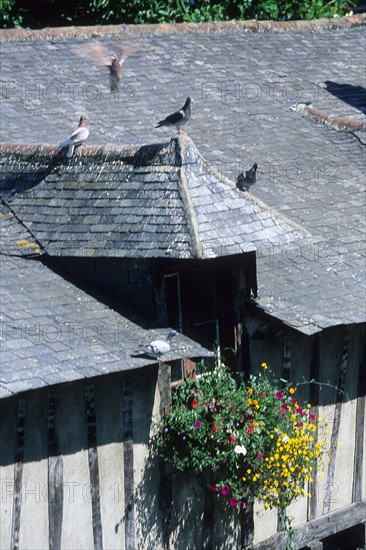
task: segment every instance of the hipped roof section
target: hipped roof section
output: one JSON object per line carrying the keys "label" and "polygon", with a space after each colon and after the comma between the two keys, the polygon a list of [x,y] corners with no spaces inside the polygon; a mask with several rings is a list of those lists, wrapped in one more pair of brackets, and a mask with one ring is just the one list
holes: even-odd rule
{"label": "hipped roof section", "polygon": [[307,231],[291,220],[269,207],[249,193],[237,190],[234,183],[209,165],[202,157],[190,138],[182,134],[167,143],[142,146],[110,147],[84,147],[82,153],[68,160],[57,147],[29,145],[2,145],[0,149],[2,160],[0,187],[3,201],[39,247],[38,252],[54,256],[204,259],[254,251],[259,247],[290,244],[308,237]]}

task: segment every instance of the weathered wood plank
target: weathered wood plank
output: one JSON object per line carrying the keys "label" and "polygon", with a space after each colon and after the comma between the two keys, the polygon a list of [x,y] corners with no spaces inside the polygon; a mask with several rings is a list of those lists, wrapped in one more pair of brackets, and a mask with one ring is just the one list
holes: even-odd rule
{"label": "weathered wood plank", "polygon": [[[159,462],[159,482],[158,505],[162,515],[162,523],[161,527],[163,546],[164,550],[170,549],[170,541],[172,529],[173,492],[172,476],[167,470],[166,466],[161,459]],[[169,411],[172,397],[171,392],[171,367],[167,364],[159,362],[157,384],[160,397],[160,404],[159,408],[161,417]]]}
{"label": "weathered wood plank", "polygon": [[359,367],[358,386],[356,412],[355,454],[354,459],[353,480],[352,497],[353,503],[362,499],[362,491],[365,481],[363,478],[363,464],[365,459],[364,454],[364,444],[366,416],[366,358],[365,329],[363,328],[361,332],[361,359]]}
{"label": "weathered wood plank", "polygon": [[92,508],[92,521],[94,548],[96,550],[103,550],[102,522],[101,519],[100,494],[99,467],[98,464],[97,440],[96,427],[96,416],[94,392],[94,387],[92,383],[88,383],[85,387],[85,397],[86,411],[87,429],[88,455],[90,482],[90,492]]}
{"label": "weathered wood plank", "polygon": [[332,494],[334,483],[335,465],[337,450],[337,443],[339,435],[340,424],[341,420],[342,406],[344,395],[345,382],[348,363],[350,335],[350,330],[348,326],[345,326],[344,333],[343,346],[339,372],[338,388],[331,437],[330,444],[329,463],[324,501],[323,512],[325,514],[329,513],[332,500]]}
{"label": "weathered wood plank", "polygon": [[254,533],[254,514],[253,505],[254,504],[250,503],[247,509],[241,509],[239,514],[241,530],[241,548],[245,548],[249,545],[253,543]]}
{"label": "weathered wood plank", "polygon": [[63,461],[59,451],[58,440],[55,425],[55,421],[57,406],[58,393],[56,389],[48,391],[47,437],[48,459],[48,505],[49,527],[49,546],[50,550],[58,550],[61,546],[61,542],[63,515]]}
{"label": "weathered wood plank", "polygon": [[213,535],[214,529],[214,493],[205,487],[204,490],[204,507],[203,511],[202,532],[202,550],[212,550],[214,547]]}
{"label": "weathered wood plank", "polygon": [[[312,520],[296,527],[295,538],[295,547],[300,548],[314,541],[321,540],[329,536],[359,524],[363,523],[366,516],[366,499],[357,503],[352,504],[339,509],[328,514]],[[285,539],[284,533],[277,533],[265,541],[248,547],[248,550],[278,550],[281,546]]]}
{"label": "weathered wood plank", "polygon": [[160,406],[159,408],[160,416],[162,416],[168,412],[171,405],[171,369],[170,365],[166,364],[162,362],[159,362],[157,384],[160,397]]}
{"label": "weathered wood plank", "polygon": [[19,550],[19,543],[20,521],[22,497],[22,480],[23,468],[24,446],[25,431],[26,409],[26,400],[22,397],[18,403],[18,407],[16,429],[16,446],[14,472],[14,489],[13,504],[12,521],[11,544],[11,550]]}
{"label": "weathered wood plank", "polygon": [[[319,335],[315,334],[312,338],[312,343],[310,363],[310,379],[318,379],[320,364],[320,346]],[[315,518],[317,514],[318,487],[317,483],[310,483],[309,490],[311,496],[307,504],[307,519],[311,520]],[[319,394],[319,386],[316,384],[311,384],[309,398],[311,403],[316,405],[313,412],[317,417],[319,414],[318,410]],[[318,438],[318,431],[317,436]]]}
{"label": "weathered wood plank", "polygon": [[122,383],[122,405],[123,423],[122,427],[123,435],[124,480],[124,495],[125,511],[124,515],[125,535],[125,550],[135,550],[135,521],[134,498],[134,465],[133,442],[133,396],[131,380],[126,378]]}

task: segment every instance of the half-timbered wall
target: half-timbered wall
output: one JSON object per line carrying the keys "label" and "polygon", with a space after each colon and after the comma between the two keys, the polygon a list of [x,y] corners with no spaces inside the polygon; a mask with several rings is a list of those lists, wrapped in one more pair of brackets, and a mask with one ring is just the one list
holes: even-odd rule
{"label": "half-timbered wall", "polygon": [[[170,401],[170,385],[169,366],[163,365],[130,372],[119,373],[38,390],[0,401],[1,429],[1,548],[42,549],[120,549],[215,548],[226,549],[252,547],[264,549],[279,548],[278,519],[276,510],[264,512],[255,504],[253,514],[232,509],[206,489],[205,479],[185,474],[170,474],[149,450],[149,441],[156,421]],[[327,422],[332,462],[313,486],[311,499],[302,498],[288,509],[297,529],[297,548],[364,521],[366,506],[365,364],[362,355],[363,329],[357,325],[330,329],[314,337],[301,336],[297,333],[276,334],[269,339],[252,340],[250,346],[252,366],[265,361],[281,376],[284,368],[293,381],[316,377],[326,385],[303,385],[300,390],[304,398],[318,405],[318,410]],[[343,391],[337,393],[334,384]]]}

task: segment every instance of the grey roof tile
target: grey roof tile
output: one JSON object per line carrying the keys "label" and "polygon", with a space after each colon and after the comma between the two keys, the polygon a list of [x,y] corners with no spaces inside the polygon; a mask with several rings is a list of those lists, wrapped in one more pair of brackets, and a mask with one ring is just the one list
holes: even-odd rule
{"label": "grey roof tile", "polygon": [[[125,83],[133,89],[133,97],[120,96],[112,103],[109,93],[102,93],[99,101],[87,104],[91,127],[90,143],[105,146],[106,138],[115,143],[153,143],[159,135],[150,121],[159,119],[163,105],[175,108],[182,99],[182,87],[186,87],[195,99],[188,132],[203,154],[221,175],[235,181],[238,173],[256,160],[259,164],[258,182],[252,189],[252,195],[296,220],[320,240],[319,256],[314,258],[316,248],[299,243],[304,262],[293,270],[287,250],[279,252],[276,239],[269,239],[268,246],[257,241],[255,233],[266,229],[266,224],[252,227],[253,231],[243,240],[233,237],[238,249],[257,250],[261,300],[288,298],[280,317],[292,321],[297,307],[301,307],[300,327],[304,332],[319,329],[311,320],[317,311],[334,312],[328,318],[351,322],[365,319],[364,296],[365,250],[359,252],[365,240],[364,182],[365,149],[354,134],[336,132],[302,117],[287,108],[296,101],[312,101],[314,106],[330,113],[365,120],[361,104],[353,104],[347,94],[337,97],[325,85],[325,81],[346,82],[351,91],[360,87],[360,68],[364,62],[364,28],[348,28],[330,30],[272,33],[244,33],[239,29],[218,32],[150,33],[148,37],[140,36],[144,55],[131,56],[125,70]],[[74,38],[58,40],[52,52],[60,68],[58,79],[65,93],[74,77],[73,70],[77,63],[80,86],[74,96],[62,93],[57,102],[43,98],[41,111],[33,90],[42,90],[47,83],[50,51],[47,38],[15,42],[3,40],[1,54],[28,65],[37,59],[32,71],[15,73],[11,64],[3,64],[3,78],[16,86],[16,93],[3,98],[2,107],[1,139],[17,144],[20,138],[27,143],[51,141],[56,143],[75,125],[75,117],[83,103],[80,91],[90,80],[90,65],[77,57]],[[107,181],[110,194],[118,188],[118,181],[109,179],[104,170],[94,173],[92,165],[86,166],[78,159],[62,177],[77,180],[83,165],[86,188],[77,193],[77,200],[91,200]],[[67,224],[67,210],[58,199],[64,187],[56,171],[48,171],[49,163],[33,157],[33,175],[28,182],[31,187],[44,179],[50,188],[48,198],[64,212],[54,218],[56,224]],[[131,149],[124,166],[126,191],[134,191],[135,181],[142,183],[145,173],[150,179],[155,161],[142,151],[133,165],[135,150]],[[53,253],[98,255],[99,242],[88,239],[65,243],[61,240],[68,231],[58,228],[50,245]],[[202,165],[191,183],[198,197],[215,179]],[[172,247],[179,257],[191,257],[191,236],[187,231]],[[206,239],[202,244],[205,254],[227,254],[228,246],[220,246],[218,231],[213,227],[213,247]],[[162,154],[160,161],[167,173],[165,187],[179,180],[179,166],[172,170],[169,154]],[[21,227],[24,236],[16,237],[7,246],[8,253],[33,254],[33,249],[13,245],[15,241],[23,239],[33,242],[26,228]],[[137,245],[127,241],[123,251],[117,238],[103,254],[120,255],[130,254]],[[214,203],[195,207],[201,222],[207,223],[208,213],[218,211]],[[6,188],[12,189],[18,173],[18,160],[14,160],[10,165]],[[184,64],[172,67],[172,52],[184,54]],[[109,208],[112,216],[120,214],[121,203],[116,198]],[[338,275],[326,271],[330,259],[339,266]],[[101,39],[107,47],[111,40],[100,28]],[[87,215],[88,207],[79,203],[80,217]],[[57,124],[49,125],[49,112],[59,119]],[[26,101],[22,101],[21,90],[30,90]],[[278,253],[284,262],[270,262]],[[118,166],[119,161],[111,160],[111,166]],[[178,224],[185,226],[184,214]],[[154,94],[145,94],[146,89],[154,90]],[[293,288],[300,289],[297,295],[292,293]],[[344,244],[349,253],[343,252]]]}
{"label": "grey roof tile", "polygon": [[[52,157],[43,147],[12,153],[3,148],[3,169],[1,177],[4,200],[40,245],[49,255],[83,255],[100,253],[106,256],[149,257],[166,256],[168,248],[170,257],[204,257],[208,235],[212,250],[219,250],[220,239],[224,237],[254,249],[255,243],[274,242],[282,243],[306,237],[306,231],[251,196],[240,193],[232,182],[211,168],[201,156],[189,138],[179,137],[164,145],[110,149],[107,155],[92,149],[79,160],[66,161],[60,157]],[[35,157],[43,168],[49,163],[46,180],[40,176],[35,185],[27,184],[27,189],[18,191],[14,178],[17,170],[23,182],[27,173],[33,178],[33,165]],[[142,150],[149,155],[152,166],[143,169],[133,160],[140,155]],[[7,193],[10,165],[12,170],[13,186],[11,194]],[[96,177],[89,180],[88,173],[103,174],[103,179]],[[212,247],[213,235],[217,235],[216,246]]]}
{"label": "grey roof tile", "polygon": [[[147,342],[166,333],[166,329],[145,330],[138,324],[69,283],[38,262],[20,257],[0,255],[1,300],[2,306],[0,378],[0,398],[53,384],[80,379],[107,373],[140,368],[155,362],[146,358],[135,358],[130,355],[138,346],[138,342]],[[166,360],[173,360],[182,357],[195,357],[206,356],[210,352],[180,334],[174,341],[171,352],[166,356]],[[15,321],[12,316],[10,307],[17,308],[19,315]],[[40,302],[39,297],[50,292],[51,299]],[[27,311],[23,309],[26,302]]]}

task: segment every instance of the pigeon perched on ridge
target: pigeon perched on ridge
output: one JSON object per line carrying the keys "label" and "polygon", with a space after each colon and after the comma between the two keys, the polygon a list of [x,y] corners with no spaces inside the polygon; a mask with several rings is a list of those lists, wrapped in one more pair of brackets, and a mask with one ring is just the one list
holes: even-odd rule
{"label": "pigeon perched on ridge", "polygon": [[169,126],[169,127],[173,126],[177,127],[178,133],[181,133],[180,127],[187,123],[190,117],[191,113],[191,102],[193,101],[191,97],[187,97],[186,101],[183,107],[178,111],[168,116],[163,120],[159,121],[156,127],[157,128],[164,126]]}
{"label": "pigeon perched on ridge", "polygon": [[240,173],[237,179],[236,185],[239,190],[243,191],[247,191],[250,187],[256,183],[256,172],[258,167],[258,163],[254,163],[251,169],[246,171],[244,177],[244,172]]}
{"label": "pigeon perched on ridge", "polygon": [[160,359],[162,355],[163,355],[169,352],[171,348],[170,341],[179,333],[172,329],[165,338],[155,340],[146,345],[141,344],[141,349],[140,349],[132,353],[133,356],[137,356],[144,355],[154,359]]}
{"label": "pigeon perched on ridge", "polygon": [[83,114],[80,118],[78,128],[65,140],[59,143],[59,147],[63,148],[68,147],[68,150],[66,156],[69,158],[71,158],[73,154],[74,148],[80,145],[87,139],[89,135],[89,131],[86,125],[86,118]]}

